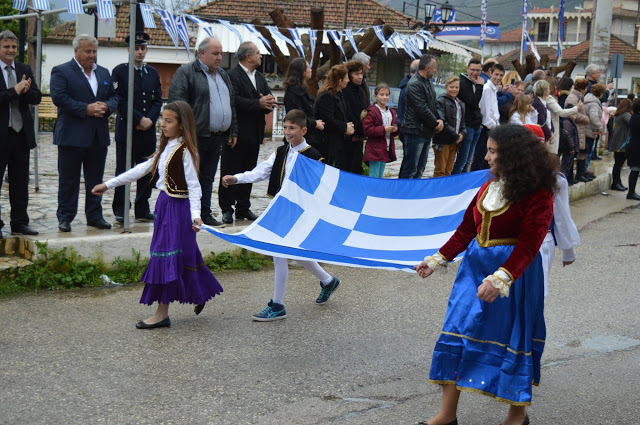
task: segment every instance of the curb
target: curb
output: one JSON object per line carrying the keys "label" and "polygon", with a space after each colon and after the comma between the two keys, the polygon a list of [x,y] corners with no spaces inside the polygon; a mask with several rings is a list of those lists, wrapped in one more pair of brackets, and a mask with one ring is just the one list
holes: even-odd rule
{"label": "curb", "polygon": [[610,188],[612,181],[612,177],[610,173],[603,173],[596,176],[596,177],[593,181],[584,183],[582,182],[577,183],[569,187],[569,199],[571,203],[606,191]]}

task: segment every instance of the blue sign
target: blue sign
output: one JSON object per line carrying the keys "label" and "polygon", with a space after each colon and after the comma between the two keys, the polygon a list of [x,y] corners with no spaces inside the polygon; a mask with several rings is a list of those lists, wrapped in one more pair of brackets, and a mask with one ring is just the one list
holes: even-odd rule
{"label": "blue sign", "polygon": [[[481,30],[480,26],[458,25],[447,25],[442,28],[442,30],[434,35],[437,38],[445,38],[453,40],[459,40],[480,39]],[[487,25],[486,30],[486,39],[492,39],[497,40],[501,38],[500,32],[498,26]]]}
{"label": "blue sign", "polygon": [[[441,9],[435,9],[434,11],[434,15],[431,21],[432,22],[442,22],[442,13]],[[456,11],[452,9],[450,18],[448,22],[454,22],[455,20],[455,15]]]}

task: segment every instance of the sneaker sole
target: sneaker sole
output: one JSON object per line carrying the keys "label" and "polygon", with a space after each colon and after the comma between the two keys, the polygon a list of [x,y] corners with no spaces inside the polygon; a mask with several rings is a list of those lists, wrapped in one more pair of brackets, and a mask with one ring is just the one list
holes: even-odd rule
{"label": "sneaker sole", "polygon": [[253,321],[262,322],[266,322],[280,320],[284,319],[288,316],[285,314],[280,316],[269,318],[261,318],[253,316],[252,319]]}
{"label": "sneaker sole", "polygon": [[333,290],[330,296],[327,300],[323,302],[318,302],[316,299],[316,304],[319,305],[323,305],[327,303],[331,297],[339,287],[340,285],[340,281],[338,284]]}

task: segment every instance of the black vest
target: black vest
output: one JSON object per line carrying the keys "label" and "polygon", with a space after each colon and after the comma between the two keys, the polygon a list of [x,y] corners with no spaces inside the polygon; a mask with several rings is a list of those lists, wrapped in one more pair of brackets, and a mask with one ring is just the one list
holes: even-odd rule
{"label": "black vest", "polygon": [[[276,155],[269,180],[268,188],[267,192],[268,196],[273,197],[278,193],[281,188],[284,177],[286,160],[290,147],[288,143],[277,148]],[[314,160],[324,162],[324,159],[319,151],[309,145],[308,147],[298,152],[300,154]]]}

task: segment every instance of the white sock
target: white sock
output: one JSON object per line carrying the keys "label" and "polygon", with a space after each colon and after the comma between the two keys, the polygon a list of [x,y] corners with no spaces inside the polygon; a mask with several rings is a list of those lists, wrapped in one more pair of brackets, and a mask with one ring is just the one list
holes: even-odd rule
{"label": "white sock", "polygon": [[286,289],[288,278],[289,271],[288,268],[288,261],[286,258],[278,257],[273,257],[274,265],[274,286],[273,303],[284,304],[284,296]]}
{"label": "white sock", "polygon": [[327,273],[317,262],[313,261],[309,261],[295,260],[300,264],[308,271],[311,273],[324,284],[328,283],[332,280],[332,276]]}

